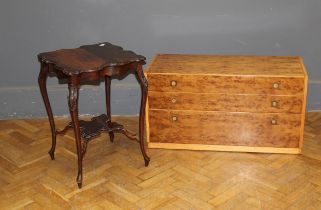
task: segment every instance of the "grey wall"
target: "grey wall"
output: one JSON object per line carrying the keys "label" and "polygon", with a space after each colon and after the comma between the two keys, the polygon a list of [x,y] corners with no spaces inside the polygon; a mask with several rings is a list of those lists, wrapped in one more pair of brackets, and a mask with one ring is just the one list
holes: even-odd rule
{"label": "grey wall", "polygon": [[[36,53],[62,48],[72,48],[85,44],[108,41],[146,56],[149,62],[155,53],[196,53],[229,54],[288,55],[299,55],[304,56],[310,78],[309,87],[308,110],[321,110],[320,92],[321,88],[321,73],[318,68],[321,64],[321,0],[197,0],[68,0],[30,0],[26,1],[12,0],[2,0],[0,4],[0,70],[1,74],[0,85],[0,118],[45,116],[45,110],[37,86],[37,75],[39,71],[39,65],[36,58]],[[112,114],[137,114],[139,105],[139,87],[133,76],[121,81],[113,80],[112,85]],[[84,114],[104,113],[104,97],[103,86],[88,86],[84,85],[80,94],[80,112]],[[63,115],[68,114],[66,99],[66,85],[59,85],[57,79],[50,78],[48,87],[55,115]]]}

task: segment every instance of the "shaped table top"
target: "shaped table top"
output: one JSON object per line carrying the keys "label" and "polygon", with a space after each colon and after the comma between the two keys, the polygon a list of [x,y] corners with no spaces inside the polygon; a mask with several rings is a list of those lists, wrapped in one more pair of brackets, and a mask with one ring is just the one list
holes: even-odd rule
{"label": "shaped table top", "polygon": [[144,62],[146,58],[131,51],[123,50],[123,48],[119,46],[113,45],[107,42],[102,43],[89,45],[80,46],[79,48],[71,49],[62,49],[50,52],[46,52],[38,54],[38,59],[42,62],[54,64],[55,68],[60,69],[64,73],[68,75],[79,74],[83,72],[90,72],[102,70],[106,67],[112,67],[121,66],[135,62]]}

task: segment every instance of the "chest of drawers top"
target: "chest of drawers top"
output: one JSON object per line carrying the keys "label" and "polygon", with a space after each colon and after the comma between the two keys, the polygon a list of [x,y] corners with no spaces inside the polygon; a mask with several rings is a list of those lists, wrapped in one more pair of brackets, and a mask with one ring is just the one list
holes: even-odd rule
{"label": "chest of drawers top", "polygon": [[278,77],[305,77],[306,73],[304,69],[302,58],[298,56],[255,56],[221,55],[196,55],[174,54],[157,54],[154,58],[147,71],[145,72],[148,74],[165,74],[204,75],[231,76],[255,76],[262,77],[266,76],[271,77],[275,76]]}

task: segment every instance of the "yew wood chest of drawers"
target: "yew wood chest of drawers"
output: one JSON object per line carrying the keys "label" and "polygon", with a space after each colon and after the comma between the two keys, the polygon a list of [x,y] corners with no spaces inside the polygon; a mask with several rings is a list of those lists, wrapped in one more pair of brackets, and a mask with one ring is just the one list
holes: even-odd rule
{"label": "yew wood chest of drawers", "polygon": [[149,148],[231,151],[281,153],[300,153],[303,142],[307,87],[307,74],[301,57],[273,56],[227,56],[205,55],[183,55],[157,54],[145,73],[149,84],[148,103],[146,112],[147,132],[147,139]]}

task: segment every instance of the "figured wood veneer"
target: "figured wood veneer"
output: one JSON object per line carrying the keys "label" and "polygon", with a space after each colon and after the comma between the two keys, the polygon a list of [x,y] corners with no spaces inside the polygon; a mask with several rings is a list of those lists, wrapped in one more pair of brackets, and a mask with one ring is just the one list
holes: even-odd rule
{"label": "figured wood veneer", "polygon": [[293,95],[251,95],[241,94],[235,95],[224,93],[219,94],[203,93],[193,93],[171,92],[162,92],[150,91],[148,95],[150,109],[158,109],[181,110],[194,110],[236,112],[263,112],[278,113],[282,112],[287,113],[301,113],[304,99],[303,95],[291,96]]}
{"label": "figured wood veneer", "polygon": [[274,76],[278,75],[284,77],[302,77],[302,66],[301,57],[295,56],[251,56],[229,55],[192,55],[170,54],[158,54],[152,64],[150,64],[150,70],[146,73],[161,74],[167,74],[171,73],[175,74],[194,75],[204,75],[243,76]]}
{"label": "figured wood veneer", "polygon": [[145,74],[148,79],[149,87],[147,110],[146,116],[147,126],[147,139],[151,148],[185,149],[254,152],[290,153],[296,154],[300,153],[303,140],[303,133],[306,103],[307,85],[307,74],[301,57],[289,56],[231,56],[209,55],[181,55],[157,54]]}
{"label": "figured wood veneer", "polygon": [[[154,110],[150,109],[149,114],[149,123],[155,128],[150,131],[150,142],[167,143],[181,143],[186,144],[190,143],[195,144],[220,145],[247,146],[278,147],[296,148],[299,146],[301,119],[301,114],[297,114],[243,113],[224,112],[186,111],[160,110]],[[278,124],[272,125],[272,120],[276,120]],[[173,121],[172,117],[176,117],[176,121]]]}
{"label": "figured wood veneer", "polygon": [[[156,74],[148,74],[149,88],[150,91],[170,92],[182,92],[205,93],[218,93],[241,94],[261,94],[284,95],[288,95],[303,94],[304,90],[304,77],[267,77],[237,76],[228,76],[206,75],[194,75]],[[170,85],[172,81],[176,81],[176,86],[172,86]],[[272,84],[278,84],[279,88],[274,88]]]}
{"label": "figured wood veneer", "polygon": [[50,52],[39,53],[38,57],[40,62],[44,62],[48,64],[52,64],[55,69],[61,70],[64,74],[69,75],[77,75],[83,73],[93,73],[97,71],[108,70],[117,70],[121,66],[127,65],[133,63],[144,62],[146,58],[142,55],[138,55],[131,51],[125,50],[122,47],[106,42],[98,44],[90,45],[84,45],[74,49],[62,49]]}

